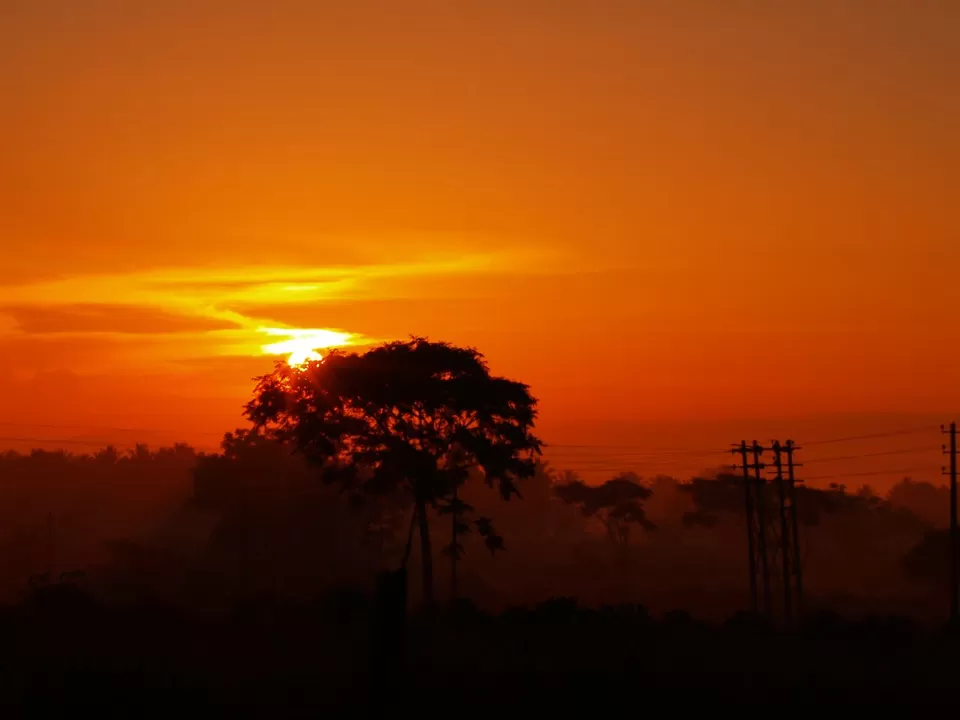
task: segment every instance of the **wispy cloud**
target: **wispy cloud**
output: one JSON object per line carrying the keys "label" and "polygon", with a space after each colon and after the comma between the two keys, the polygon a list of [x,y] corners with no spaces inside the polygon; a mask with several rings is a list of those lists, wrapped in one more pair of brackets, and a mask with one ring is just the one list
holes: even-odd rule
{"label": "wispy cloud", "polygon": [[159,268],[122,273],[79,275],[0,286],[0,316],[7,316],[0,324],[0,337],[57,338],[93,338],[121,344],[147,342],[166,346],[162,355],[170,358],[218,355],[249,355],[290,352],[284,337],[302,344],[304,337],[341,338],[347,344],[363,344],[372,340],[340,327],[293,328],[271,316],[271,310],[293,305],[318,304],[318,316],[325,303],[388,298],[393,294],[409,297],[429,292],[430,278],[538,271],[544,264],[531,253],[519,249],[515,251],[438,257],[391,264],[319,267],[269,266]]}

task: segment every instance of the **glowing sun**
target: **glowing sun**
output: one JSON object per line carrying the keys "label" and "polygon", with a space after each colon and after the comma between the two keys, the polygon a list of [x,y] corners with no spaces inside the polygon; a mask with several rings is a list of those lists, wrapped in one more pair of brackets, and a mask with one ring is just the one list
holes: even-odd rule
{"label": "glowing sun", "polygon": [[263,328],[259,328],[260,332],[271,336],[286,337],[285,340],[262,345],[261,349],[264,353],[274,355],[288,355],[287,362],[292,366],[301,365],[311,361],[321,360],[322,356],[316,350],[351,345],[353,334],[325,329]]}

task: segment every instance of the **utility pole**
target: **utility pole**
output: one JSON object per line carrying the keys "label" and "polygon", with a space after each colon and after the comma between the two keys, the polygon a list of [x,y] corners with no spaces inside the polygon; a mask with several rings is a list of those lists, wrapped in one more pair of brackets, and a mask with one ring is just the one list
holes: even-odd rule
{"label": "utility pole", "polygon": [[[750,445],[744,440],[730,452],[741,455],[741,463],[738,467],[743,471],[749,573],[751,600],[751,608],[754,613],[758,612],[759,601],[757,587],[757,577],[759,573],[762,582],[764,614],[769,618],[772,613],[772,601],[766,543],[765,513],[764,509],[765,499],[764,484],[760,471],[765,467],[760,461],[760,456],[766,450],[755,441]],[[751,477],[751,470],[755,473]]]}
{"label": "utility pole", "polygon": [[793,441],[788,439],[783,447],[783,451],[787,458],[787,493],[790,505],[791,532],[793,547],[793,559],[794,581],[796,592],[796,611],[798,620],[803,617],[803,604],[804,600],[802,560],[798,524],[796,496],[796,487],[795,468],[802,466],[794,462],[794,451],[801,449],[795,445]]}
{"label": "utility pole", "polygon": [[730,452],[741,455],[741,462],[740,467],[743,473],[745,505],[745,516],[747,540],[749,581],[751,610],[755,615],[758,611],[758,604],[756,562],[756,555],[754,541],[754,519],[753,494],[751,490],[750,469],[747,444],[744,440]]}
{"label": "utility pole", "polygon": [[766,450],[754,440],[751,448],[754,461],[752,465],[755,474],[756,492],[755,503],[757,515],[756,521],[757,531],[757,551],[759,556],[764,598],[764,612],[768,619],[772,617],[772,599],[766,542],[765,493],[765,483],[760,471],[766,466],[760,462],[761,455]]}
{"label": "utility pole", "polygon": [[950,439],[949,449],[944,445],[944,453],[950,455],[950,466],[949,470],[950,480],[950,586],[951,590],[950,609],[950,621],[955,627],[960,617],[960,573],[958,573],[958,542],[957,503],[957,423],[953,421],[948,428],[941,426],[942,433],[949,435]]}
{"label": "utility pole", "polygon": [[789,499],[786,491],[782,459],[783,449],[779,441],[775,441],[771,444],[774,456],[775,480],[778,492],[780,527],[780,551],[782,567],[782,583],[784,595],[784,618],[787,624],[791,624],[792,616],[792,599],[791,576],[792,559],[791,534],[788,518]]}
{"label": "utility pole", "polygon": [[775,479],[778,491],[780,530],[780,550],[782,566],[782,579],[784,595],[784,617],[789,625],[794,615],[799,619],[802,615],[803,592],[802,571],[797,513],[795,468],[799,466],[793,460],[793,452],[798,449],[790,439],[784,444],[773,440]]}

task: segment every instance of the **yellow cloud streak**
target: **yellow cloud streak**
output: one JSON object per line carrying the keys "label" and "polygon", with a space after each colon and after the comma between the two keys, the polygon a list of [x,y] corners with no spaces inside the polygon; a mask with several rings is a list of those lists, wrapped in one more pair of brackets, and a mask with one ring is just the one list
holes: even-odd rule
{"label": "yellow cloud streak", "polygon": [[[363,281],[376,279],[478,274],[511,267],[506,257],[490,255],[467,255],[452,259],[391,264],[331,267],[247,266],[228,268],[170,268],[123,273],[75,276],[0,287],[0,304],[42,306],[89,303],[184,309],[212,306],[221,307],[244,305],[298,303],[307,300],[341,299],[351,291],[361,289]],[[368,290],[362,293],[364,297],[377,294]]]}
{"label": "yellow cloud streak", "polygon": [[[506,253],[467,254],[454,257],[393,264],[321,267],[271,266],[250,266],[219,268],[163,268],[120,273],[65,277],[15,285],[0,286],[0,307],[50,307],[84,304],[147,308],[187,317],[211,318],[235,325],[236,329],[154,335],[149,340],[192,340],[202,355],[296,354],[297,359],[324,347],[367,344],[370,340],[349,332],[330,328],[304,329],[287,327],[268,318],[251,317],[243,312],[244,308],[383,297],[375,280],[512,272],[544,265],[530,262],[533,256],[520,249]],[[119,341],[141,339],[129,334],[108,332],[94,333],[66,333],[57,333],[58,337],[97,337]],[[264,334],[288,338],[274,343],[262,343]],[[176,342],[184,353],[184,343]]]}

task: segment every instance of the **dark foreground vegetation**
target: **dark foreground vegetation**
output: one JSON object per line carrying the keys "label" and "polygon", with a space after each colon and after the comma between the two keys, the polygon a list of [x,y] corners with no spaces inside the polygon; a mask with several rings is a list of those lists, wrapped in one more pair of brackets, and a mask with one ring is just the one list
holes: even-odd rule
{"label": "dark foreground vegetation", "polygon": [[236,605],[230,612],[209,614],[156,603],[106,607],[79,591],[63,587],[38,591],[24,604],[4,610],[1,617],[0,690],[6,707],[38,712],[95,706],[132,714],[219,711],[243,715],[337,713],[358,714],[379,708],[439,715],[448,701],[476,707],[503,707],[522,699],[539,708],[635,709],[650,702],[696,710],[742,702],[927,704],[955,702],[958,637],[946,631],[921,630],[906,619],[867,617],[853,622],[832,614],[813,614],[797,631],[773,630],[742,614],[722,623],[704,624],[679,611],[653,620],[642,606],[626,605],[585,609],[566,599],[554,599],[531,608],[484,614],[466,602],[435,616],[413,614],[404,635],[406,651],[383,647],[375,603],[359,592],[332,593],[313,602],[282,603],[263,597]]}

